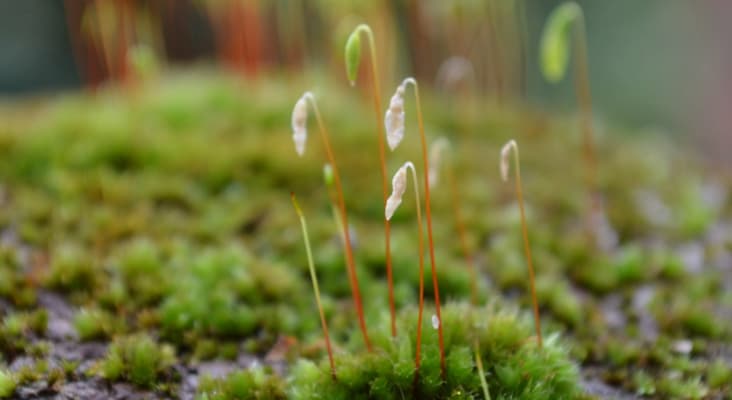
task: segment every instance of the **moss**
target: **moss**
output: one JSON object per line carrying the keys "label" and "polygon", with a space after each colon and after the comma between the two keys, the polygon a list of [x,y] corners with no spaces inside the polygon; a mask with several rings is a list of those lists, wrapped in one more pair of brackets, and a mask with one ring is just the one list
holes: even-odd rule
{"label": "moss", "polygon": [[216,400],[283,400],[287,399],[284,381],[271,371],[262,367],[255,367],[247,370],[231,372],[226,378],[215,380],[205,377],[202,380],[199,386],[196,397],[197,399]]}
{"label": "moss", "polygon": [[[414,217],[407,213],[397,215],[391,228],[399,338],[393,342],[389,336],[383,250],[383,204],[374,191],[373,159],[351,156],[377,144],[369,130],[371,113],[335,87],[325,87],[324,113],[336,137],[355,243],[359,281],[375,352],[367,355],[355,325],[342,251],[322,187],[318,155],[294,160],[289,135],[280,134],[291,109],[291,86],[265,81],[245,97],[226,79],[196,77],[142,87],[134,104],[111,90],[91,98],[73,95],[33,109],[34,117],[0,131],[0,178],[8,195],[0,210],[0,301],[6,313],[0,332],[0,347],[4,359],[53,355],[56,341],[43,341],[46,323],[36,302],[48,288],[83,306],[72,321],[82,340],[114,341],[97,372],[111,380],[127,381],[159,391],[170,391],[180,380],[164,361],[172,350],[161,350],[150,334],[173,343],[183,363],[212,358],[236,359],[242,352],[266,355],[283,335],[298,338],[286,358],[287,374],[279,379],[269,371],[241,371],[201,389],[199,398],[239,397],[244,388],[276,386],[295,399],[327,393],[333,398],[400,398],[413,396],[414,316],[418,282]],[[456,306],[445,313],[448,373],[446,382],[440,376],[435,334],[428,322],[433,311],[427,309],[418,395],[424,398],[482,398],[470,350],[478,338],[492,398],[551,398],[577,395],[577,368],[571,360],[581,360],[608,383],[623,390],[656,397],[730,396],[728,366],[719,360],[715,342],[726,342],[732,329],[723,317],[732,297],[724,289],[725,277],[712,266],[730,245],[716,242],[716,222],[729,219],[730,208],[706,202],[704,192],[712,177],[655,141],[633,136],[633,146],[608,134],[598,155],[605,210],[622,244],[606,253],[587,245],[580,225],[585,201],[580,172],[566,150],[577,147],[572,135],[563,135],[570,121],[506,107],[498,111],[486,105],[481,116],[464,121],[435,102],[425,108],[435,128],[455,127],[476,132],[533,132],[524,138],[525,186],[537,273],[537,285],[545,334],[564,328],[569,333],[562,343],[548,341],[541,353],[535,348],[530,321],[501,307],[473,308],[476,317]],[[510,186],[490,185],[482,172],[486,154],[498,155],[497,137],[462,134],[455,143],[464,213],[479,272],[480,297],[530,308],[517,209],[509,204]],[[448,193],[436,191],[432,205],[442,302],[467,300],[471,283],[452,224]],[[291,190],[304,193],[326,314],[337,351],[339,383],[330,382],[318,316],[312,300],[298,229],[286,194]],[[643,187],[669,208],[669,221],[652,221],[639,210],[630,187]],[[60,371],[38,363],[13,374],[20,386],[46,378],[60,383]],[[687,268],[684,248],[692,245],[703,257],[699,268]],[[689,355],[674,350],[674,342],[690,339],[695,343]],[[660,339],[652,346],[640,345],[652,327]],[[418,148],[403,147],[404,158],[419,159]],[[427,259],[427,305],[431,304],[432,290]],[[641,300],[648,290],[655,294],[647,309]]]}
{"label": "moss", "polygon": [[660,394],[668,398],[703,399],[708,393],[708,389],[704,386],[699,377],[694,377],[686,379],[681,379],[672,372],[670,375],[662,379],[657,383],[657,387]]}
{"label": "moss", "polygon": [[94,263],[89,254],[79,245],[70,243],[61,244],[54,252],[54,256],[51,262],[50,268],[47,280],[47,284],[51,287],[70,292],[75,291],[92,291],[96,285],[99,275],[96,273]]}
{"label": "moss", "polygon": [[36,292],[30,287],[28,287],[28,279],[25,278],[22,270],[22,266],[18,258],[19,256],[17,251],[11,247],[0,244],[0,296],[11,300],[14,305],[24,307],[28,307],[34,305],[36,301]]}
{"label": "moss", "polygon": [[643,396],[653,396],[656,392],[656,385],[653,378],[643,371],[639,371],[633,374],[633,384],[636,389],[636,394]]}
{"label": "moss", "polygon": [[147,305],[154,304],[162,298],[167,291],[168,276],[165,272],[158,246],[150,240],[143,238],[137,238],[131,242],[120,247],[117,259],[119,266],[118,270],[125,285],[129,298],[139,305]]}
{"label": "moss", "polygon": [[4,370],[0,370],[0,398],[10,398],[13,394],[16,388],[17,384],[16,380],[12,373]]}
{"label": "moss", "polygon": [[101,375],[108,380],[126,380],[140,387],[149,388],[154,386],[175,360],[173,349],[169,346],[157,344],[150,336],[141,335],[117,338],[109,348],[106,357],[100,362],[98,369]]}
{"label": "moss", "polygon": [[95,308],[83,308],[76,313],[73,320],[74,327],[79,337],[83,341],[94,340],[108,338],[114,333],[120,331],[120,323],[115,320],[113,316],[103,310]]}
{"label": "moss", "polygon": [[708,228],[715,219],[715,213],[702,199],[702,194],[700,193],[702,189],[698,183],[691,183],[682,185],[677,218],[678,230],[687,237],[696,237],[705,233]]}
{"label": "moss", "polygon": [[641,248],[637,246],[626,246],[619,251],[613,262],[613,267],[617,276],[616,280],[621,284],[634,283],[640,281],[649,274],[647,267],[644,263],[645,256]]}
{"label": "moss", "polygon": [[559,320],[571,326],[578,326],[582,320],[583,311],[581,303],[566,282],[556,277],[551,277],[543,276],[537,279],[536,288],[538,300],[542,305],[546,305]]}
{"label": "moss", "polygon": [[709,367],[707,381],[709,387],[716,389],[722,389],[732,381],[732,367],[726,363],[721,359],[716,359]]}
{"label": "moss", "polygon": [[573,398],[579,395],[577,368],[566,357],[566,351],[555,336],[548,338],[543,349],[539,350],[530,336],[531,325],[518,318],[516,314],[487,308],[476,313],[464,305],[449,304],[443,308],[443,325],[445,329],[447,376],[442,380],[436,334],[426,325],[417,387],[413,387],[414,377],[412,340],[414,329],[408,321],[415,321],[416,315],[413,309],[401,315],[401,332],[395,342],[388,338],[388,325],[384,324],[377,336],[382,352],[339,355],[336,360],[337,380],[332,380],[326,363],[314,364],[308,361],[300,361],[292,372],[292,381],[288,390],[292,399],[333,398],[361,398],[368,392],[367,398],[413,398],[433,399],[442,398],[469,398],[480,393],[480,384],[471,350],[474,336],[478,339],[484,364],[489,368],[487,372],[491,395],[497,398]]}
{"label": "moss", "polygon": [[43,342],[34,342],[30,340],[31,334],[36,335],[41,335],[45,333],[48,322],[48,314],[45,309],[40,309],[30,312],[18,312],[9,314],[5,316],[0,327],[0,349],[5,354],[11,356],[23,353],[43,353],[43,349],[47,347]]}
{"label": "moss", "polygon": [[676,255],[671,253],[655,254],[656,261],[659,265],[660,269],[660,277],[671,280],[678,280],[684,277],[686,273],[683,261]]}

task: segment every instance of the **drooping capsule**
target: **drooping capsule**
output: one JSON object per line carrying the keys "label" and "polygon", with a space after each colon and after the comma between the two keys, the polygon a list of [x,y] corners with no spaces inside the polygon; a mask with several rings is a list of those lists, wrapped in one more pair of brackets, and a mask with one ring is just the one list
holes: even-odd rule
{"label": "drooping capsule", "polygon": [[305,148],[307,139],[307,109],[306,96],[304,95],[299,98],[295,105],[292,113],[291,122],[293,134],[292,136],[296,151],[299,156],[303,156],[305,152]]}

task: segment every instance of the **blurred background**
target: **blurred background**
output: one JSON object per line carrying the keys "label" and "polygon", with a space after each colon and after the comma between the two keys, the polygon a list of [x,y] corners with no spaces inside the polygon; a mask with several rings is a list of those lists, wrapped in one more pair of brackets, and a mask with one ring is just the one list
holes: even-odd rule
{"label": "blurred background", "polygon": [[[571,112],[575,106],[571,77],[556,87],[545,83],[539,73],[536,55],[540,34],[547,15],[560,1],[546,0],[379,1],[349,0],[0,0],[0,97],[7,101],[70,90],[97,90],[101,85],[132,80],[130,64],[141,47],[168,70],[189,66],[210,65],[241,75],[246,81],[268,76],[292,80],[314,71],[347,85],[342,62],[342,47],[346,36],[357,22],[369,22],[377,36],[385,84],[389,87],[408,74],[437,89],[451,84],[504,104],[526,103],[544,110]],[[592,91],[597,119],[613,125],[619,132],[648,132],[673,136],[698,146],[709,159],[731,166],[732,158],[726,154],[732,146],[728,110],[732,102],[732,47],[729,42],[732,2],[723,0],[692,1],[684,0],[578,0],[586,15]]]}

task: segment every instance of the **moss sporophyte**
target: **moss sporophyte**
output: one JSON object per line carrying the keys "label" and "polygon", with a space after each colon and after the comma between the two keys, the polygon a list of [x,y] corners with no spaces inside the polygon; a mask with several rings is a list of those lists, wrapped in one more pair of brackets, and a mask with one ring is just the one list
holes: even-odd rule
{"label": "moss sporophyte", "polygon": [[291,192],[291,200],[300,220],[307,257],[308,267],[321,322],[324,336],[333,379],[336,379],[336,371],[333,357],[333,353],[327,324],[321,300],[319,287],[312,254],[309,238],[306,220],[304,215],[297,201],[295,194]]}
{"label": "moss sporophyte", "polygon": [[[384,122],[382,118],[382,104],[379,81],[378,65],[374,37],[372,30],[367,24],[359,24],[352,32],[348,38],[345,47],[345,63],[347,76],[352,86],[355,85],[361,58],[361,43],[360,34],[365,34],[368,38],[370,51],[371,71],[371,78],[370,82],[372,90],[376,117],[378,147],[383,200],[384,207],[388,197],[388,186],[386,164],[386,154],[384,142]],[[385,259],[389,297],[389,304],[391,316],[391,322],[392,336],[396,336],[396,315],[394,301],[393,278],[391,251],[391,227],[389,219],[384,221]]]}
{"label": "moss sporophyte", "polygon": [[413,183],[417,216],[418,236],[418,247],[419,251],[418,255],[419,265],[419,308],[416,329],[415,370],[415,387],[417,383],[421,357],[420,359],[422,332],[422,325],[424,306],[424,241],[420,199],[418,183],[416,172],[414,166],[411,162],[406,162],[403,166],[398,169],[392,180],[392,192],[387,201],[385,209],[385,219],[390,220],[396,210],[401,203],[403,195],[406,190],[407,182],[407,169],[411,172]]}
{"label": "moss sporophyte", "polygon": [[[398,87],[390,102],[390,106],[385,115],[387,140],[392,151],[398,146],[404,136],[404,120],[403,97],[407,86],[411,84],[414,89],[418,124],[420,137],[424,171],[423,170],[425,197],[425,205],[430,259],[437,320],[441,321],[441,314],[439,290],[437,275],[432,228],[431,201],[429,175],[430,170],[426,139],[418,83],[413,77],[406,77]],[[442,325],[438,323],[437,327],[440,346],[441,366],[443,378],[447,372],[444,358],[444,341]]]}
{"label": "moss sporophyte", "polygon": [[358,315],[359,323],[365,344],[370,351],[371,345],[367,331],[360,292],[348,225],[348,221],[341,181],[333,150],[330,143],[330,139],[315,99],[311,92],[306,92],[296,103],[292,115],[293,138],[297,153],[302,156],[304,154],[307,135],[307,100],[312,106],[320,132],[322,141],[332,172],[332,178],[335,189],[342,227],[343,243],[346,255],[347,269],[353,300]]}
{"label": "moss sporophyte", "polygon": [[562,80],[566,74],[568,67],[571,50],[574,47],[574,54],[575,66],[574,71],[575,79],[574,83],[576,96],[580,109],[580,128],[582,135],[582,151],[585,168],[585,183],[588,201],[585,216],[586,229],[594,244],[598,242],[598,219],[602,212],[599,196],[597,192],[597,165],[595,143],[592,122],[592,103],[588,67],[586,30],[584,14],[581,7],[573,1],[568,1],[558,6],[548,17],[542,35],[540,45],[540,68],[545,79],[551,83],[556,83]]}

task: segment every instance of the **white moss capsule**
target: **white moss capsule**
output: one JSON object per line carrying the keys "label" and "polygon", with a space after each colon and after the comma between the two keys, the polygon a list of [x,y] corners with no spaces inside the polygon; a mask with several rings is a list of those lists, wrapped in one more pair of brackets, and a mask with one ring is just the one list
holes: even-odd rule
{"label": "white moss capsule", "polygon": [[404,134],[404,98],[405,86],[404,83],[398,86],[396,92],[391,98],[389,107],[386,112],[384,121],[385,123],[386,136],[389,147],[392,151],[397,147],[403,138]]}
{"label": "white moss capsule", "polygon": [[307,139],[307,106],[306,99],[307,93],[300,98],[299,98],[294,107],[292,114],[291,122],[293,133],[292,137],[295,145],[295,150],[299,156],[303,156],[305,152],[305,147]]}
{"label": "white moss capsule", "polygon": [[385,216],[386,220],[390,220],[396,210],[402,201],[402,198],[406,189],[407,181],[407,165],[410,163],[406,163],[397,170],[392,180],[392,192],[386,203],[385,210]]}
{"label": "white moss capsule", "polygon": [[438,317],[436,317],[438,316],[433,314],[431,318],[432,326],[436,331],[438,329],[440,325],[440,321]]}
{"label": "white moss capsule", "polygon": [[511,140],[504,145],[501,151],[500,164],[500,168],[502,179],[506,182],[508,179],[509,169],[510,159],[509,161],[510,156],[510,152],[512,148],[516,148],[517,146],[515,140]]}

